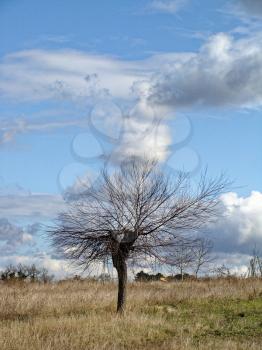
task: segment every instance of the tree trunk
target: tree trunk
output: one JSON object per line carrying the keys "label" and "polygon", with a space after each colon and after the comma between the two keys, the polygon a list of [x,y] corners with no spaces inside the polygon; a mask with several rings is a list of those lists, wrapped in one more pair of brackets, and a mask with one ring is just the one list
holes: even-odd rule
{"label": "tree trunk", "polygon": [[117,308],[117,312],[119,313],[123,313],[125,308],[126,296],[127,275],[127,266],[125,257],[120,253],[119,253],[115,256],[113,256],[113,264],[117,271],[118,277],[118,293]]}
{"label": "tree trunk", "polygon": [[198,266],[195,272],[195,278],[198,279],[198,276],[199,268]]}

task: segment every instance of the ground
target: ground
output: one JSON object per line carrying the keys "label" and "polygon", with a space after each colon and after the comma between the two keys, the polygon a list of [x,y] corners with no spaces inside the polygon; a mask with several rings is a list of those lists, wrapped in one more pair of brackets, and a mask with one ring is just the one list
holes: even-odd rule
{"label": "ground", "polygon": [[244,349],[255,350],[262,349],[262,279],[236,279],[232,278],[203,281],[188,281],[168,283],[163,282],[141,283],[129,283],[128,288],[128,297],[126,313],[122,317],[115,314],[116,294],[116,285],[112,283],[105,283],[90,281],[69,281],[51,284],[40,284],[32,283],[0,285],[0,350],[84,350],[93,349],[97,350],[128,349],[132,350],[147,349],[153,350],[186,349],[219,349],[227,350]]}

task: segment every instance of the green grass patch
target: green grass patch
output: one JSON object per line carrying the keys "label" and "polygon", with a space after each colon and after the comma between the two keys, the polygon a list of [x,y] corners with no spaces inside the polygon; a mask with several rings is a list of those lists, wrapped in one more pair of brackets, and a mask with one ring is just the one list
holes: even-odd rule
{"label": "green grass patch", "polygon": [[159,316],[163,317],[170,327],[178,328],[183,332],[192,334],[195,343],[204,338],[211,338],[234,339],[239,337],[250,338],[262,341],[262,298],[258,297],[250,300],[222,299],[196,300],[186,301],[169,304],[156,305],[148,307],[145,311],[147,314]]}

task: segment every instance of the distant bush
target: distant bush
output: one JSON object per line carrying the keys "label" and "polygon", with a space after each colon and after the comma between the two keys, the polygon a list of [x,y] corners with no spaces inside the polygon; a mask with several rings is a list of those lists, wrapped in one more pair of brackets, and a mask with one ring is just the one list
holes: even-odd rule
{"label": "distant bush", "polygon": [[54,276],[49,274],[48,270],[45,268],[37,268],[34,264],[30,265],[26,265],[20,264],[16,266],[12,265],[7,266],[4,271],[0,272],[0,280],[7,282],[8,281],[20,281],[41,282],[46,283],[52,281],[54,277]]}
{"label": "distant bush", "polygon": [[154,281],[162,281],[169,282],[182,280],[195,279],[195,276],[191,275],[187,273],[184,273],[183,276],[180,274],[165,276],[164,275],[160,273],[154,274],[150,274],[143,272],[145,271],[141,271],[137,273],[135,277],[135,281],[141,282]]}
{"label": "distant bush", "polygon": [[182,274],[178,274],[169,276],[166,277],[167,281],[175,281],[186,280],[191,279],[189,280],[196,279],[196,277],[187,273],[183,273],[183,276]]}
{"label": "distant bush", "polygon": [[141,271],[137,273],[135,277],[135,281],[158,281],[162,278],[164,278],[164,275],[160,273],[154,274],[156,275],[152,274],[150,274],[143,272],[145,271]]}

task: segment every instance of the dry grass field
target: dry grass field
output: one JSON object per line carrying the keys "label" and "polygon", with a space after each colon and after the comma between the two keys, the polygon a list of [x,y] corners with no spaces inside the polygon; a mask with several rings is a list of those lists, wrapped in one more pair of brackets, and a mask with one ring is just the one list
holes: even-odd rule
{"label": "dry grass field", "polygon": [[255,350],[262,349],[262,280],[221,279],[208,281],[189,281],[170,283],[157,282],[147,283],[133,283],[128,285],[128,300],[126,313],[123,317],[115,315],[116,285],[112,283],[103,283],[88,281],[69,281],[53,284],[0,284],[0,350],[7,350],[74,350],[149,349],[153,350],[184,349],[219,349],[227,350],[244,349]]}

